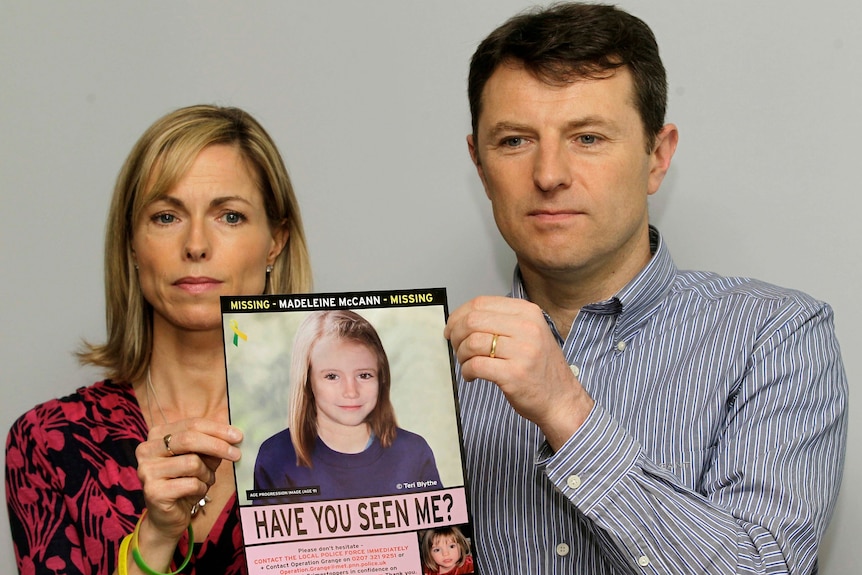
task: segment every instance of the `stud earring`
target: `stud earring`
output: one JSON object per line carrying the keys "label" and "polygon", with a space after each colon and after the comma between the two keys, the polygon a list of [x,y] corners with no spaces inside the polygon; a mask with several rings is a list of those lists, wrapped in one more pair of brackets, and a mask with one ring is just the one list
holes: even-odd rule
{"label": "stud earring", "polygon": [[273,266],[271,265],[267,265],[266,268],[266,273],[268,274],[272,272],[273,268]]}

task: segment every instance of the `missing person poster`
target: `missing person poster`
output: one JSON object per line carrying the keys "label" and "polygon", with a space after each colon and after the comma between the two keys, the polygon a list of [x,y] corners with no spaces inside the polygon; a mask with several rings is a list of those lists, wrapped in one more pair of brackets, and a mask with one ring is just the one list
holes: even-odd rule
{"label": "missing person poster", "polygon": [[244,431],[243,458],[234,465],[238,501],[249,574],[286,575],[323,574],[334,575],[474,573],[469,520],[451,348],[443,333],[448,312],[444,288],[396,291],[221,297],[231,423]]}

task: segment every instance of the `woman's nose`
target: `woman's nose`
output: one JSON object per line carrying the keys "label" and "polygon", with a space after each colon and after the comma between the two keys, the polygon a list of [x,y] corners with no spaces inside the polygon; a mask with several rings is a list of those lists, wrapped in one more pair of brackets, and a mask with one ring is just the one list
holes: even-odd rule
{"label": "woman's nose", "polygon": [[185,239],[185,244],[184,249],[186,258],[194,261],[205,260],[208,256],[210,249],[209,241],[203,223],[191,222],[188,229],[188,233]]}

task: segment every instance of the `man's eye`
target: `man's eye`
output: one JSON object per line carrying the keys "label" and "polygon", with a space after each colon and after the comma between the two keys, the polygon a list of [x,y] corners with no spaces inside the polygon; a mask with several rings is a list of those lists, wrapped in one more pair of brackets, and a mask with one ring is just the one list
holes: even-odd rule
{"label": "man's eye", "polygon": [[502,144],[507,147],[517,147],[523,144],[524,139],[520,137],[510,137],[503,140]]}
{"label": "man's eye", "polygon": [[590,134],[586,134],[578,137],[581,144],[588,145],[592,145],[598,142],[598,137],[594,135]]}

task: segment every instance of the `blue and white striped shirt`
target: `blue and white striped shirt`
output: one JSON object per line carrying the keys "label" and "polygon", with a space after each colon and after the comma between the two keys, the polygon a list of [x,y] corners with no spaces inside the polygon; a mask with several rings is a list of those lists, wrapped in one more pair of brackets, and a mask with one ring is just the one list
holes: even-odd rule
{"label": "blue and white striped shirt", "polygon": [[[514,412],[496,386],[486,381],[464,382],[459,373],[459,390],[477,563],[481,574],[658,574],[815,573],[817,549],[835,503],[843,467],[847,428],[847,383],[834,331],[831,307],[804,294],[746,278],[728,278],[705,272],[678,271],[656,229],[649,229],[654,256],[642,272],[612,299],[582,308],[565,340],[548,320],[572,368],[597,404],[585,423],[557,453],[552,452],[537,427]],[[517,269],[511,297],[526,298]]]}

